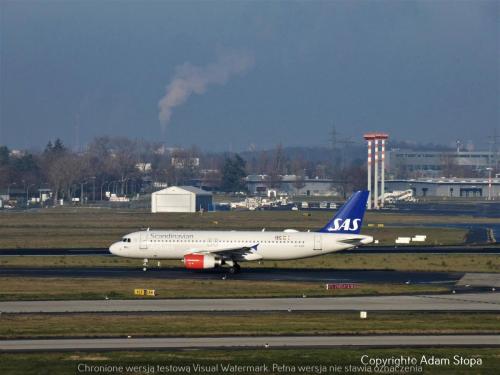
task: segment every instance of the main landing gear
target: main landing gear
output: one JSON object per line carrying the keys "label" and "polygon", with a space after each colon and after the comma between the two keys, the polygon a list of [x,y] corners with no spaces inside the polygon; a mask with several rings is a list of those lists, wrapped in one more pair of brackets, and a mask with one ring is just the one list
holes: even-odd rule
{"label": "main landing gear", "polygon": [[241,269],[240,265],[235,262],[234,263],[233,265],[229,267],[229,270],[228,268],[230,274],[234,274],[239,273]]}

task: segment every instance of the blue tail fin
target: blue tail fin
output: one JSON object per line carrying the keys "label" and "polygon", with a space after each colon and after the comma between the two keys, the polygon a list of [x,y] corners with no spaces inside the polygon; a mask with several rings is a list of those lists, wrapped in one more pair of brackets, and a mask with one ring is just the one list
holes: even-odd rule
{"label": "blue tail fin", "polygon": [[358,191],[353,194],[339,210],[336,214],[319,232],[330,233],[340,233],[359,234],[362,226],[363,217],[365,212],[367,201],[369,195],[369,191]]}

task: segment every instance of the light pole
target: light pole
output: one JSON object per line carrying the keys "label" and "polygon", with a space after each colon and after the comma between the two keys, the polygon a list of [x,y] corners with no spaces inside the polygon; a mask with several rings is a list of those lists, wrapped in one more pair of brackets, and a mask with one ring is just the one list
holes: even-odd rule
{"label": "light pole", "polygon": [[128,194],[133,195],[135,193],[135,189],[136,179],[134,178],[130,178],[129,182],[127,186],[127,187],[131,189],[129,189],[127,190]]}
{"label": "light pole", "polygon": [[83,189],[85,183],[86,185],[86,181],[82,181],[81,183],[80,181],[80,205],[83,205],[83,200],[84,196]]}
{"label": "light pole", "polygon": [[112,189],[111,185],[115,182],[113,181],[109,181],[111,182],[108,182],[106,190],[106,192],[110,192],[111,194],[111,187]]}
{"label": "light pole", "polygon": [[92,198],[93,198],[92,200],[94,204],[95,202],[95,186],[96,178],[97,177],[93,176],[89,178],[92,180],[93,186],[93,194]]}
{"label": "light pole", "polygon": [[104,185],[109,184],[107,183],[109,182],[105,181],[101,184],[100,193],[100,199],[102,202],[103,198],[103,189]]}
{"label": "light pole", "polygon": [[486,168],[489,174],[488,177],[488,200],[491,200],[492,198],[492,168],[490,167]]}
{"label": "light pole", "polygon": [[80,204],[83,205],[84,203],[84,185],[86,185],[89,181],[87,180],[85,180],[80,182]]}
{"label": "light pole", "polygon": [[[127,188],[126,184],[129,179],[130,181],[130,178],[128,177],[122,177],[121,180],[118,181],[121,182],[121,193],[120,193],[122,196],[127,194],[126,192]],[[118,191],[117,192],[118,194]]]}
{"label": "light pole", "polygon": [[26,187],[26,209],[28,208],[29,204],[29,188],[33,186],[35,186],[35,184],[28,184]]}
{"label": "light pole", "polygon": [[121,181],[119,180],[114,180],[107,183],[107,191],[110,191],[111,193],[110,186],[111,185],[114,190],[114,186],[113,186],[115,183]]}
{"label": "light pole", "polygon": [[12,183],[11,182],[8,186],[7,193],[9,201],[10,199],[10,187],[18,184],[15,182]]}
{"label": "light pole", "polygon": [[[127,195],[128,193],[128,181],[129,181],[132,179],[127,177],[128,178],[123,179],[122,182],[122,195]],[[125,189],[123,186],[125,183]]]}

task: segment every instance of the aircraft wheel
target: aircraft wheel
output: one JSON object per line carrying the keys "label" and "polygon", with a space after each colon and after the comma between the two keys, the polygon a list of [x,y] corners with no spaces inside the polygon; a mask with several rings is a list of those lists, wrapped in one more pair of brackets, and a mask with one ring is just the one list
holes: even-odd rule
{"label": "aircraft wheel", "polygon": [[230,266],[228,270],[230,274],[235,274],[239,272],[239,267],[234,266]]}

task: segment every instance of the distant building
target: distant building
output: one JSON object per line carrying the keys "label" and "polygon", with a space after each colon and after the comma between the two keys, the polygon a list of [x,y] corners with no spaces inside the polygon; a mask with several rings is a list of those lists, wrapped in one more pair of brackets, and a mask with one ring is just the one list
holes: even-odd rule
{"label": "distant building", "polygon": [[12,186],[6,189],[0,189],[0,197],[3,201],[16,200],[24,201],[26,196],[26,190],[19,188],[15,186]]}
{"label": "distant building", "polygon": [[38,189],[39,201],[41,203],[43,203],[48,200],[53,198],[53,193],[52,189],[48,188],[40,188]]}
{"label": "distant building", "polygon": [[[386,191],[398,191],[412,189],[415,197],[439,197],[462,198],[488,198],[489,185],[488,178],[425,178],[423,179],[417,179],[385,180]],[[500,199],[500,178],[492,178],[491,197],[495,199]]]}
{"label": "distant building", "polygon": [[152,213],[163,212],[194,212],[202,210],[209,210],[212,205],[212,193],[190,186],[173,186],[152,193],[151,198],[151,207]]}
{"label": "distant building", "polygon": [[19,158],[20,158],[26,155],[26,151],[14,149],[9,152],[10,157]]}
{"label": "distant building", "polygon": [[135,167],[136,167],[137,170],[143,173],[150,172],[152,169],[152,164],[150,163],[146,163],[142,162],[140,163],[136,163]]}
{"label": "distant building", "polygon": [[157,181],[153,181],[152,184],[153,188],[166,188],[168,187],[168,183],[167,182]]}
{"label": "distant building", "polygon": [[197,157],[172,157],[171,160],[171,164],[174,168],[179,169],[193,167],[199,167],[200,163],[200,159]]}
{"label": "distant building", "polygon": [[392,149],[388,152],[388,163],[389,173],[396,178],[403,178],[409,176],[440,177],[447,174],[453,176],[453,171],[459,169],[466,172],[482,172],[489,167],[495,167],[500,160],[494,152],[482,151],[417,151]]}
{"label": "distant building", "polygon": [[251,195],[267,195],[267,191],[271,189],[275,190],[279,193],[283,193],[310,196],[323,196],[336,195],[338,192],[336,188],[336,183],[333,179],[319,178],[311,179],[307,177],[302,177],[294,175],[285,175],[274,181],[267,175],[250,175],[246,177],[247,190]]}

